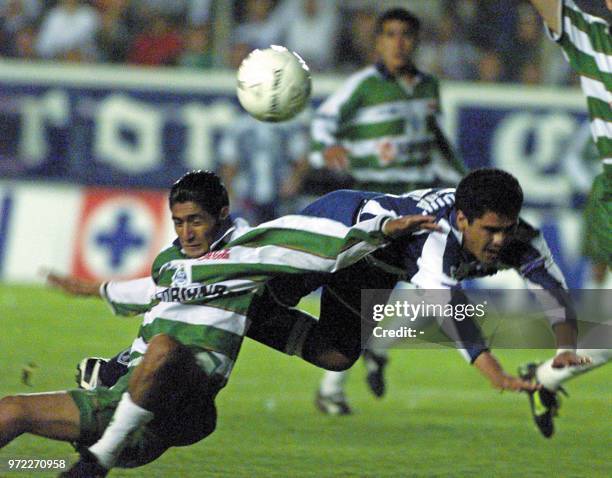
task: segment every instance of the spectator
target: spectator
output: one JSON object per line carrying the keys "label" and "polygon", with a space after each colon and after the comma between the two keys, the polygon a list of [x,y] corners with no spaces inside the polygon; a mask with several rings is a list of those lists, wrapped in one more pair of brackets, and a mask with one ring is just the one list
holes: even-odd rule
{"label": "spectator", "polygon": [[213,55],[210,46],[210,26],[205,24],[188,27],[185,37],[185,48],[179,59],[179,64],[184,67],[205,69],[213,67]]}
{"label": "spectator", "polygon": [[[513,47],[512,43],[517,17],[517,0],[498,0],[494,2],[488,1],[483,2],[479,1],[472,1],[473,6],[471,22],[466,25],[466,32],[469,32],[473,44],[485,50],[494,50],[500,52]],[[498,13],[503,11],[503,15]]]}
{"label": "spectator", "polygon": [[520,66],[518,73],[517,81],[523,84],[530,85],[538,85],[542,84],[543,80],[543,74],[542,69],[539,63],[525,63]]}
{"label": "spectator", "polygon": [[505,49],[504,62],[509,73],[509,80],[512,81],[532,84],[536,84],[540,83],[542,78],[541,65],[541,56],[543,32],[538,16],[532,7],[526,4],[518,8],[518,19],[515,29],[515,37],[512,42],[512,48]]}
{"label": "spectator", "polygon": [[29,27],[36,21],[41,11],[42,4],[37,0],[0,0],[0,56],[20,56],[17,45],[17,38],[23,29],[31,30]]}
{"label": "spectator", "polygon": [[207,25],[210,30],[210,23],[212,0],[188,0],[187,13],[187,21],[190,26],[205,26]]}
{"label": "spectator", "polygon": [[39,56],[46,59],[55,59],[75,61],[93,61],[97,59],[98,55],[95,41],[96,35],[100,27],[100,17],[97,11],[91,7],[83,0],[60,0],[57,6],[51,9],[45,16],[41,25],[36,44],[36,50]]}
{"label": "spectator", "polygon": [[333,65],[338,26],[338,17],[337,2],[333,0],[285,0],[285,3],[278,7],[283,10],[283,18],[289,19],[285,24],[285,46],[299,53],[313,70],[322,71],[330,69]]}
{"label": "spectator", "polygon": [[32,25],[26,25],[16,33],[14,43],[14,55],[19,58],[32,60],[37,58],[35,46],[37,34],[36,28]]}
{"label": "spectator", "polygon": [[176,65],[183,49],[183,43],[181,35],[166,17],[160,15],[152,17],[150,25],[147,29],[136,37],[128,52],[128,62],[135,64],[151,66]]}
{"label": "spectator", "polygon": [[97,37],[97,41],[100,54],[100,59],[105,62],[122,63],[126,61],[128,45],[131,43],[131,37],[129,25],[129,19],[128,0],[106,0],[103,2],[98,2],[98,4],[105,4],[100,6],[101,16],[101,25]]}
{"label": "spectator", "polygon": [[338,54],[338,63],[341,68],[352,70],[356,68],[360,68],[375,61],[375,53],[372,47],[375,37],[374,33],[377,14],[372,8],[362,8],[351,11],[349,16],[346,11],[341,12],[341,18],[348,18],[348,22],[343,22],[347,27],[340,34],[340,38]]}
{"label": "spectator", "polygon": [[449,80],[455,80],[462,81],[475,79],[478,61],[478,52],[476,48],[468,42],[464,36],[460,26],[451,15],[443,14],[438,24],[439,28],[438,32],[437,51],[437,64],[435,70],[439,75]]}
{"label": "spectator", "polygon": [[235,30],[234,35],[235,44],[248,44],[252,49],[257,48],[266,48],[273,44],[282,44],[282,36],[285,19],[279,19],[274,13],[274,2],[271,0],[246,0],[245,5],[245,20],[239,24]]}
{"label": "spectator", "polygon": [[162,16],[175,22],[184,23],[187,13],[189,0],[174,0],[170,1],[166,0],[130,0],[131,7],[135,10],[136,14],[143,18],[148,18],[151,16]]}
{"label": "spectator", "polygon": [[478,80],[482,82],[499,82],[503,81],[504,70],[502,57],[496,51],[486,50],[481,55],[478,64]]}
{"label": "spectator", "polygon": [[228,62],[229,67],[233,69],[237,69],[240,65],[243,59],[250,53],[252,49],[250,45],[246,43],[240,42],[235,42],[231,47],[229,51],[229,55]]}

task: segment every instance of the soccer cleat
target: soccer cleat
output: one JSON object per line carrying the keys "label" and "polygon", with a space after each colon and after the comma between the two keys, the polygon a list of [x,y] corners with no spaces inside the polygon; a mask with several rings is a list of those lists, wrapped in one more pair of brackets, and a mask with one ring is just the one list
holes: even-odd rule
{"label": "soccer cleat", "polygon": [[339,392],[331,395],[322,395],[320,391],[318,391],[315,400],[315,405],[322,413],[335,416],[348,415],[352,414],[352,411],[343,392]]}
{"label": "soccer cleat", "polygon": [[105,478],[109,472],[109,470],[100,465],[96,457],[92,453],[87,450],[81,451],[79,460],[75,463],[66,471],[59,474],[57,478]]}
{"label": "soccer cleat", "polygon": [[92,390],[101,384],[99,380],[99,374],[101,366],[107,363],[108,359],[97,357],[89,357],[83,359],[77,366],[76,381],[79,388],[87,390]]}
{"label": "soccer cleat", "polygon": [[384,370],[388,360],[385,356],[378,355],[366,349],[363,354],[363,358],[368,372],[366,378],[367,384],[374,395],[379,398],[385,394],[385,385]]}
{"label": "soccer cleat", "polygon": [[[554,417],[558,416],[558,411],[561,405],[561,400],[556,391],[552,391],[542,387],[541,389],[528,393],[531,411],[535,424],[544,437],[549,438],[554,434]],[[538,364],[534,363],[527,363],[519,368],[519,376],[525,380],[537,381],[536,373]],[[558,390],[567,396],[567,392],[562,388]]]}

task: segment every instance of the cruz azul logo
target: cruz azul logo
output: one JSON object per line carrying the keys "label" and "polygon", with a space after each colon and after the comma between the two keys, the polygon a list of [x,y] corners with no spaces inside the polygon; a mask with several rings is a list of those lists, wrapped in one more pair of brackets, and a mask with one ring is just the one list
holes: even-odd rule
{"label": "cruz azul logo", "polygon": [[166,195],[157,191],[128,192],[117,190],[92,188],[85,191],[80,215],[73,262],[73,273],[83,278],[99,280],[110,277],[124,279],[139,277],[147,274],[151,263],[160,249],[161,238],[165,236]]}

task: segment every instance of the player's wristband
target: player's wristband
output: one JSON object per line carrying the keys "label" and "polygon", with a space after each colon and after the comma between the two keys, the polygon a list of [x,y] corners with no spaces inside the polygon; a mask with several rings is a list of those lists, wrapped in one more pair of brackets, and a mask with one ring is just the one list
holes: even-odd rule
{"label": "player's wristband", "polygon": [[392,236],[389,235],[384,232],[384,227],[388,221],[392,219],[391,217],[387,216],[388,217],[383,217],[381,220],[379,229],[383,236],[387,239],[392,239]]}

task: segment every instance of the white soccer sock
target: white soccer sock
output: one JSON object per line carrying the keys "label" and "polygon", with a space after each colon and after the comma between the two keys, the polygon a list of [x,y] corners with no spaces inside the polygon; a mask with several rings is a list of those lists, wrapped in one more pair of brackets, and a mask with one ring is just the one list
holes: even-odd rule
{"label": "white soccer sock", "polygon": [[590,357],[593,362],[588,365],[559,368],[552,368],[553,358],[541,364],[538,368],[536,374],[538,381],[546,388],[550,390],[555,391],[566,381],[574,377],[589,371],[608,362],[612,356],[612,350],[608,349],[579,349],[575,352],[579,355]]}
{"label": "white soccer sock", "polygon": [[108,469],[112,468],[123,449],[126,443],[127,438],[130,433],[153,419],[154,415],[153,413],[141,407],[133,402],[128,392],[124,392],[110,423],[99,440],[89,448],[89,451],[95,455],[101,465]]}
{"label": "white soccer sock", "polygon": [[348,370],[339,372],[333,371],[326,371],[320,384],[319,390],[320,394],[324,396],[328,396],[341,393],[344,393],[344,385],[349,374]]}

